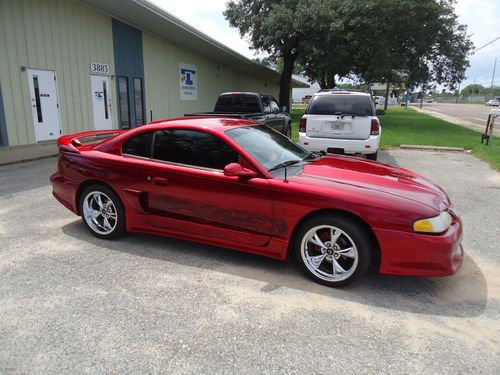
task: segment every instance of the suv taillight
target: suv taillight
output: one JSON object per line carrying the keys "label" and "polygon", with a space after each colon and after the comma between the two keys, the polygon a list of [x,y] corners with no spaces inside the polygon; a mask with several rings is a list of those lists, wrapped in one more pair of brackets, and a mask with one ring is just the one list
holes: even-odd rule
{"label": "suv taillight", "polygon": [[375,118],[371,120],[371,135],[378,135],[380,130],[380,125],[378,119],[375,119]]}
{"label": "suv taillight", "polygon": [[307,119],[304,117],[302,117],[300,121],[299,130],[299,132],[306,132],[306,125]]}

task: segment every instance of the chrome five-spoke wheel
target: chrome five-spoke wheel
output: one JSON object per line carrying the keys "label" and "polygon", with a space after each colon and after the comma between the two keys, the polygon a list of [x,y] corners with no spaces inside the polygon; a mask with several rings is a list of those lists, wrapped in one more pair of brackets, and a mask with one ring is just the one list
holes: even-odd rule
{"label": "chrome five-spoke wheel", "polygon": [[354,242],[347,233],[334,226],[328,225],[320,225],[309,230],[302,239],[301,248],[301,253],[304,263],[313,274],[322,279],[328,281],[339,281],[347,279],[356,269],[358,262],[358,252]]}
{"label": "chrome five-spoke wheel", "polygon": [[117,195],[110,189],[104,186],[97,185],[91,186],[84,190],[81,196],[80,203],[80,211],[84,222],[92,233],[101,238],[114,238],[125,232],[125,227],[124,223],[125,219],[123,206]]}
{"label": "chrome five-spoke wheel", "polygon": [[108,196],[101,192],[91,192],[85,196],[83,206],[83,215],[88,225],[98,234],[105,235],[111,233],[117,225],[117,213],[116,208],[112,200]]}
{"label": "chrome five-spoke wheel", "polygon": [[371,263],[373,248],[373,242],[367,228],[360,220],[344,215],[323,215],[310,219],[302,224],[295,237],[294,244],[295,259],[304,272],[319,283],[330,286],[341,286],[352,282],[364,274]]}

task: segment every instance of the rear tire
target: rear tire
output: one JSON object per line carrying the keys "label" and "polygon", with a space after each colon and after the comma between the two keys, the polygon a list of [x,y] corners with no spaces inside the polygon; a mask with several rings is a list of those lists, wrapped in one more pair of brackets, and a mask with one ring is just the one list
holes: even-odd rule
{"label": "rear tire", "polygon": [[113,190],[103,185],[96,185],[88,186],[81,194],[79,204],[80,212],[84,223],[90,232],[98,238],[107,239],[114,239],[119,237],[125,233],[125,210],[120,199]]}
{"label": "rear tire", "polygon": [[293,257],[299,268],[310,278],[316,282],[331,287],[339,287],[347,285],[359,279],[368,269],[371,265],[374,251],[374,246],[370,235],[361,223],[350,217],[342,215],[321,215],[307,220],[299,229],[293,239]]}
{"label": "rear tire", "polygon": [[366,154],[366,159],[370,160],[377,161],[378,153],[378,151],[372,154]]}

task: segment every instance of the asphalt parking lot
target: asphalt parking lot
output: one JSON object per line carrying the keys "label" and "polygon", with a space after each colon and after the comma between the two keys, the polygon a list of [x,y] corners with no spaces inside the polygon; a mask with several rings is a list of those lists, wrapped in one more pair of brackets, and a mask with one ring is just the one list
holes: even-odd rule
{"label": "asphalt parking lot", "polygon": [[88,233],[81,221],[52,198],[47,176],[55,169],[55,159],[0,167],[0,374],[35,373],[73,374],[80,373],[156,373],[182,374],[203,373],[251,374],[260,373],[426,373],[453,374],[460,373],[489,374],[500,373],[500,175],[479,159],[467,154],[414,151],[392,151],[382,155],[383,160],[421,173],[434,180],[446,190],[461,213],[465,228],[464,245],[466,256],[464,267],[453,277],[431,279],[385,276],[372,272],[354,286],[341,289],[329,289],[307,280],[288,263],[224,249],[165,238],[133,234],[112,242],[97,239]]}

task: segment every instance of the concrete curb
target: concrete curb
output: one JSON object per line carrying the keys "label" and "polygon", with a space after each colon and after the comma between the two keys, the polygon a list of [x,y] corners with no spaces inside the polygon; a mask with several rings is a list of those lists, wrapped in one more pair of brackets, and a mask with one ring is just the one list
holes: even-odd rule
{"label": "concrete curb", "polygon": [[0,167],[2,166],[6,166],[15,164],[24,163],[50,158],[58,156],[58,153],[54,153],[56,154],[52,154],[40,156],[29,158],[4,162],[0,162]]}
{"label": "concrete curb", "polygon": [[416,150],[429,151],[450,152],[464,153],[466,149],[459,147],[435,146],[423,145],[407,145],[405,144],[400,146],[400,149],[405,150]]}

